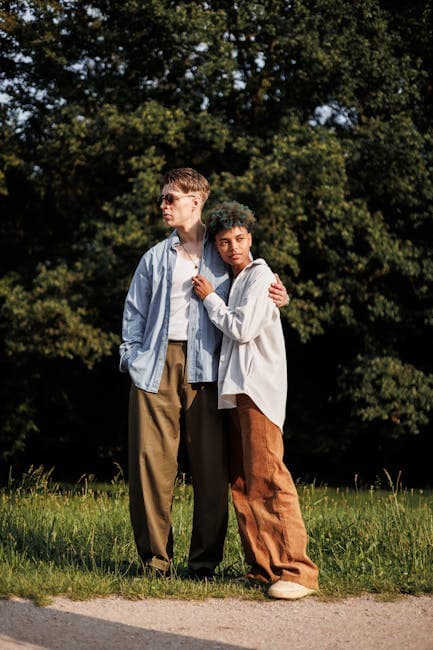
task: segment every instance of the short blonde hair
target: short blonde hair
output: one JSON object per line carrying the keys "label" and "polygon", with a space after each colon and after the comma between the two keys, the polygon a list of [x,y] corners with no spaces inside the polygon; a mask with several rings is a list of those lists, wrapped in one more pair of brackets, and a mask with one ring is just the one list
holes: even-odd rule
{"label": "short blonde hair", "polygon": [[160,190],[166,185],[173,185],[179,188],[182,192],[186,193],[195,192],[199,193],[202,199],[202,204],[205,203],[210,193],[210,187],[206,178],[196,170],[187,167],[185,168],[178,168],[168,171],[161,176],[160,181]]}

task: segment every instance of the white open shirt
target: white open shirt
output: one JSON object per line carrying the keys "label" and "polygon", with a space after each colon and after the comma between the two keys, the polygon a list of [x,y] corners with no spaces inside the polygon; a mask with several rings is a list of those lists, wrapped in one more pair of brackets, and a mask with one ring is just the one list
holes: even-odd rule
{"label": "white open shirt", "polygon": [[285,345],[280,318],[279,310],[268,295],[269,286],[276,278],[265,261],[259,257],[246,267],[234,278],[227,305],[215,292],[210,294],[203,300],[210,319],[223,333],[218,376],[218,408],[223,409],[236,407],[236,394],[244,393],[248,395],[265,415],[282,430],[284,421],[287,391],[287,374]]}

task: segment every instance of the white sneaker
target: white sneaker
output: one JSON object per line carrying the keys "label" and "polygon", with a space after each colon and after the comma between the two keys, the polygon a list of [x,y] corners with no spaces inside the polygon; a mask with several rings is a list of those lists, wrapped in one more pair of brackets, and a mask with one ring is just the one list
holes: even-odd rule
{"label": "white sneaker", "polygon": [[280,579],[271,585],[268,590],[268,596],[274,598],[294,600],[299,599],[312,594],[316,591],[300,584]]}

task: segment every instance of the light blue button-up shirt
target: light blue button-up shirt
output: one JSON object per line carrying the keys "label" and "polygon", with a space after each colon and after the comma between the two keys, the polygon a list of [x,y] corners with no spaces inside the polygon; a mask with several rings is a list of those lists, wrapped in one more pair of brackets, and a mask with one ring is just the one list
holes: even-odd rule
{"label": "light blue button-up shirt", "polygon": [[[123,315],[122,334],[123,342],[120,347],[120,371],[129,372],[132,382],[139,388],[154,393],[158,392],[167,352],[172,276],[176,258],[176,246],[180,244],[176,230],[170,236],[147,251],[141,259],[135,272],[126,298]],[[217,380],[219,356],[222,334],[210,321],[202,301],[193,292],[190,305],[187,348],[187,375],[189,383],[212,382]],[[226,302],[228,296],[231,280],[228,266],[222,261],[213,244],[205,234],[199,272],[210,281],[218,295]]]}

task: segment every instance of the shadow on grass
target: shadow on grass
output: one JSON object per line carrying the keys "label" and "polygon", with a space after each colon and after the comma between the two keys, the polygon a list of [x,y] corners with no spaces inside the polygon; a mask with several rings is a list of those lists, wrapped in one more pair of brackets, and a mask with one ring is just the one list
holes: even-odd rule
{"label": "shadow on grass", "polygon": [[142,567],[139,560],[119,559],[108,557],[107,553],[99,553],[90,547],[80,546],[78,538],[74,545],[60,536],[55,540],[51,538],[47,542],[47,536],[36,530],[24,529],[9,522],[8,529],[8,541],[13,540],[14,551],[31,560],[48,563],[61,569],[73,567],[77,569],[89,571],[98,570],[124,577],[136,577],[142,575]]}
{"label": "shadow on grass", "polygon": [[[131,531],[131,548],[125,549],[124,557],[117,557],[109,556],[109,549],[105,548],[102,552],[95,548],[85,545],[80,546],[78,538],[72,543],[59,535],[47,541],[47,534],[38,530],[20,527],[11,522],[8,526],[9,543],[13,539],[13,550],[23,558],[53,566],[61,570],[73,568],[79,571],[94,572],[109,574],[121,578],[133,578],[146,577],[151,578],[160,577],[158,573],[153,575],[144,569],[142,563],[136,553]],[[187,557],[180,557],[172,563],[171,577],[184,580],[192,579],[188,574]],[[224,568],[220,567],[215,577],[220,580],[232,581],[242,575],[238,567],[229,566]]]}

